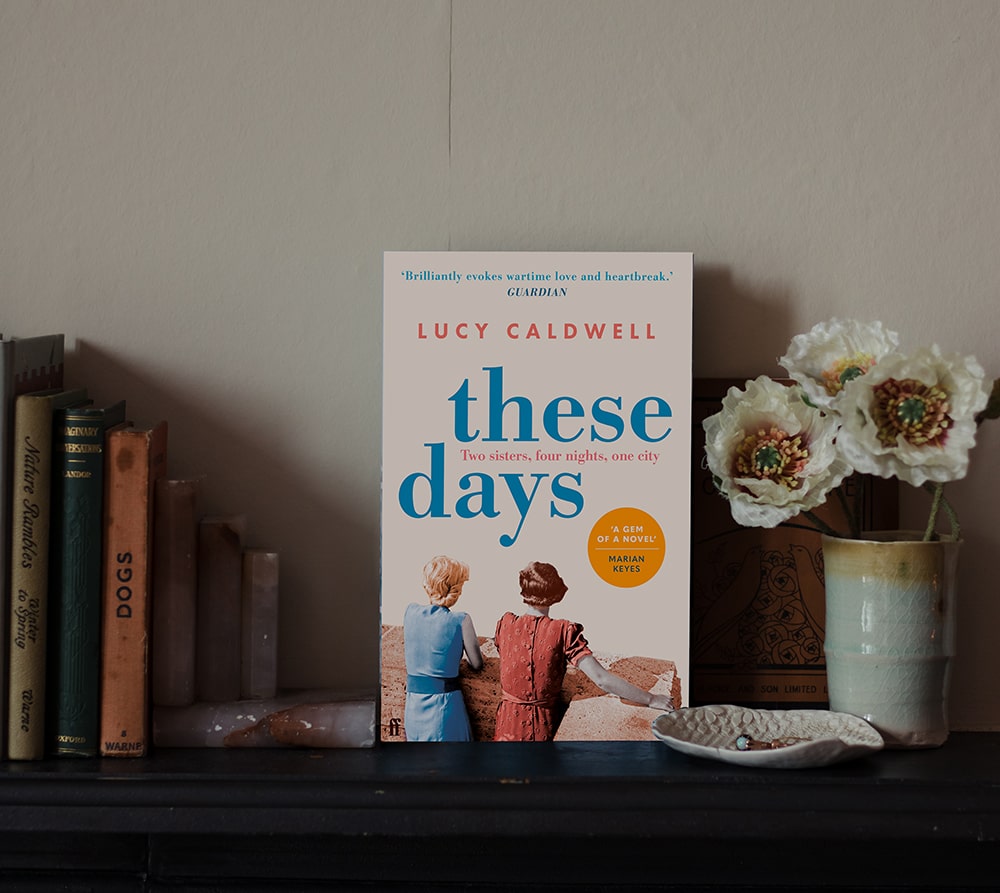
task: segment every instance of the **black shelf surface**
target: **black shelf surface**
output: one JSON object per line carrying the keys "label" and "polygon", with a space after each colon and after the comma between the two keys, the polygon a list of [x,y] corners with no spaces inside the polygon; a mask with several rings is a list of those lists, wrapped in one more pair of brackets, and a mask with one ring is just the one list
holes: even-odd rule
{"label": "black shelf surface", "polygon": [[791,770],[747,768],[680,755],[658,742],[518,744],[395,744],[360,750],[160,750],[146,759],[57,760],[0,764],[0,878],[41,879],[64,870],[122,882],[130,890],[211,882],[208,888],[271,889],[280,882],[346,888],[444,889],[454,886],[597,889],[730,888],[996,888],[1000,881],[1000,733],[955,733],[940,749],[883,752],[829,767]]}

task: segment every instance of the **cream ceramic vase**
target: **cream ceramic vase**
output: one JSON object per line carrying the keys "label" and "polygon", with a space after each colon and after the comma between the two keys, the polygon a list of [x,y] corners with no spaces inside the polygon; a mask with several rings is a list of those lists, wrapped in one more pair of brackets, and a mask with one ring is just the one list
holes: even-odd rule
{"label": "cream ceramic vase", "polygon": [[922,543],[919,531],[879,531],[865,534],[866,539],[857,540],[823,537],[826,596],[825,650],[830,710],[862,716],[882,734],[887,747],[906,748],[937,747],[948,738],[948,694],[951,658],[954,654],[957,560],[961,542],[950,539]]}

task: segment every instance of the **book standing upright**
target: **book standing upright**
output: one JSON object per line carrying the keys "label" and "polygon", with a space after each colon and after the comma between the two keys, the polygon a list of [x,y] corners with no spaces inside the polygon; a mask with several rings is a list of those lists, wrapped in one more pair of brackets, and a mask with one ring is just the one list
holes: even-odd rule
{"label": "book standing upright", "polygon": [[[0,333],[0,676],[0,738],[5,739],[7,730],[8,658],[9,645],[7,625],[10,606],[10,559],[12,495],[12,462],[14,403],[17,396],[25,393],[61,387],[63,383],[64,363],[64,334],[49,334],[25,338],[6,338]],[[0,751],[6,753],[6,741]]]}
{"label": "book standing upright", "polygon": [[110,429],[125,423],[125,402],[121,401],[108,406],[67,408],[54,412],[53,446],[52,517],[50,576],[50,626],[48,638],[48,702],[46,735],[52,755],[64,756],[94,756],[98,755],[101,628],[103,516],[106,435]]}
{"label": "book standing upright", "polygon": [[[525,612],[518,581],[528,568],[552,568],[568,588],[563,599],[547,608],[551,618],[582,629],[590,655],[644,696],[653,691],[681,706],[687,702],[689,587],[689,456],[691,437],[691,254],[681,253],[386,252],[384,274],[381,738],[385,741],[415,740],[408,728],[408,705],[461,691],[473,739],[493,739],[499,702],[517,700],[556,715],[551,733],[557,740],[652,738],[649,723],[658,711],[606,692],[583,667],[585,655],[577,649],[555,694],[526,698],[504,674],[514,658],[496,640],[502,617]],[[457,579],[458,598],[449,613],[471,617],[483,664],[480,671],[460,660],[456,677],[439,677],[418,662],[416,636],[406,632],[408,611],[430,616],[422,569],[438,555],[468,567]],[[539,672],[546,655],[533,652],[524,674]],[[454,622],[453,642],[466,633]]]}
{"label": "book standing upright", "polygon": [[145,756],[149,744],[150,712],[149,642],[151,630],[151,597],[154,496],[157,479],[165,477],[167,456],[167,422],[161,421],[151,426],[125,426],[109,432],[107,439],[107,466],[105,479],[103,590],[100,714],[100,751],[102,756]]}
{"label": "book standing upright", "polygon": [[52,446],[53,412],[59,408],[84,404],[87,394],[85,389],[56,389],[19,395],[15,404],[12,523],[9,682],[8,755],[10,759],[42,759],[45,754],[44,730],[46,687],[45,683],[51,513]]}

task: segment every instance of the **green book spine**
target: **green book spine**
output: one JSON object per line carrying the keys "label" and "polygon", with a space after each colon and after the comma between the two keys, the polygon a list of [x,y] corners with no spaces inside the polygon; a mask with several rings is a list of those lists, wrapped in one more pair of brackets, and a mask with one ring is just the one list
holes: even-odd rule
{"label": "green book spine", "polygon": [[47,737],[51,754],[62,756],[96,756],[99,748],[103,518],[105,442],[107,431],[125,421],[125,402],[121,401],[110,406],[59,409],[54,414],[50,593],[49,668]]}
{"label": "green book spine", "polygon": [[86,398],[86,389],[58,390],[19,395],[15,403],[12,530],[9,682],[8,757],[14,760],[42,759],[44,755],[45,678],[52,445],[53,410],[60,407],[82,404]]}

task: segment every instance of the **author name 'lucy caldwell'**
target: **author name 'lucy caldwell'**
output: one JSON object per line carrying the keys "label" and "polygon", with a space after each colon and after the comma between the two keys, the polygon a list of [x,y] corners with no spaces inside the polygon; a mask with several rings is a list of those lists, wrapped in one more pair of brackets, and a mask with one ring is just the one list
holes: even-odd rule
{"label": "author name 'lucy caldwell'", "polygon": [[[528,323],[513,321],[503,327],[503,333],[509,340],[571,340],[579,338],[587,340],[655,340],[652,322],[590,322],[578,324],[572,322],[554,323]],[[430,323],[418,322],[417,327],[417,340],[485,340],[491,324],[487,322],[438,322]]]}

